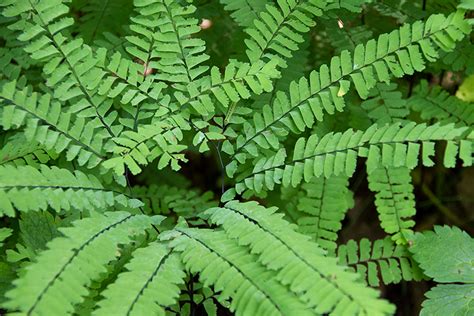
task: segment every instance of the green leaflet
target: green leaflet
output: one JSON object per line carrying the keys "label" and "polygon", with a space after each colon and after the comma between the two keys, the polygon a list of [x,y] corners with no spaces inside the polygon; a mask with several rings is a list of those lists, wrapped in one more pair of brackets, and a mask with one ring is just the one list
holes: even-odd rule
{"label": "green leaflet", "polygon": [[137,215],[132,215],[125,212],[114,212],[85,219],[75,222],[74,227],[61,229],[65,237],[56,238],[48,244],[48,250],[41,253],[34,264],[28,266],[23,276],[15,281],[15,288],[6,294],[9,300],[5,305],[9,308],[16,309],[28,314],[38,314],[61,315],[72,312],[75,304],[80,303],[83,296],[87,295],[87,285],[105,271],[105,265],[118,255],[116,246],[120,243],[130,243],[133,237],[144,233],[145,229],[150,227],[153,218]]}
{"label": "green leaflet", "polygon": [[420,265],[426,275],[432,278],[437,282],[444,283],[454,282],[473,283],[474,279],[473,262],[474,254],[472,250],[474,246],[474,239],[465,232],[456,227],[440,226],[436,226],[434,231],[428,231],[424,233],[418,233],[412,238],[413,244],[410,249],[415,259]]}
{"label": "green leaflet", "polygon": [[441,284],[436,286],[426,293],[427,300],[423,301],[421,315],[442,315],[446,313],[453,315],[467,315],[473,312],[474,268],[474,251],[474,239],[465,232],[456,227],[440,226],[435,226],[434,231],[429,231],[422,233],[418,233],[413,236],[412,243],[410,250],[413,254],[414,259],[418,262],[424,273],[435,281],[441,283],[462,283],[460,284]]}

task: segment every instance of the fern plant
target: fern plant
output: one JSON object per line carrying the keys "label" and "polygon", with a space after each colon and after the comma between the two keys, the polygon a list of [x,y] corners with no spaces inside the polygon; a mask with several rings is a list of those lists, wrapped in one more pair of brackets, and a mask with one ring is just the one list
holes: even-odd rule
{"label": "fern plant", "polygon": [[[438,314],[443,294],[464,298],[441,310],[454,314],[472,313],[472,247],[465,245],[462,262],[446,262],[467,272],[458,278],[444,278],[440,268],[444,258],[427,254],[438,245],[453,249],[452,243],[472,243],[458,228],[436,228],[434,232],[417,232],[417,188],[430,189],[419,180],[425,167],[456,168],[472,166],[473,120],[472,105],[458,99],[434,81],[449,70],[462,80],[473,69],[469,60],[459,60],[452,70],[449,65],[456,56],[471,54],[472,3],[449,1],[449,5],[395,4],[389,1],[263,0],[178,1],[168,0],[102,1],[65,0],[1,0],[0,43],[0,214],[3,219],[0,231],[0,305],[4,312],[24,315],[225,315],[393,315],[397,309],[381,292],[381,285],[426,280],[467,283],[438,286],[428,293],[423,314]],[[376,240],[346,241],[348,212],[361,202],[356,189],[366,178],[374,197],[375,213],[386,236]],[[436,205],[446,214],[446,207],[435,197]]]}

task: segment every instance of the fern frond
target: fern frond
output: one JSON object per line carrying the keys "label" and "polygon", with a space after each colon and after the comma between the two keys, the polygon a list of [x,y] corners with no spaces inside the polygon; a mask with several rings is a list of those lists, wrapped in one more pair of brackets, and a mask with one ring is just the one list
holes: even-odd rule
{"label": "fern frond", "polygon": [[22,276],[14,282],[15,288],[7,293],[8,300],[4,305],[13,310],[18,310],[29,315],[35,314],[54,315],[73,314],[74,306],[82,301],[83,297],[88,293],[87,286],[107,270],[105,265],[118,256],[117,248],[119,244],[126,244],[131,243],[134,237],[144,234],[146,228],[150,228],[153,221],[151,217],[140,215],[132,215],[125,212],[113,212],[76,221],[72,227],[60,229],[64,236],[55,239],[48,244],[49,249],[41,253],[35,262],[27,266]]}
{"label": "fern frond", "polygon": [[233,61],[225,68],[223,76],[217,67],[211,67],[210,76],[203,77],[197,86],[189,85],[185,94],[178,92],[174,95],[179,104],[178,110],[181,110],[184,106],[189,105],[198,113],[204,116],[215,111],[213,96],[220,106],[228,108],[230,103],[236,103],[243,99],[248,99],[254,95],[259,95],[265,92],[271,92],[273,88],[272,80],[279,77],[280,73],[276,70],[276,61],[270,61],[266,63],[258,61],[252,64],[236,62]]}
{"label": "fern frond", "polygon": [[[230,238],[236,239],[240,245],[249,247],[252,253],[258,254],[258,261],[269,269],[277,272],[276,279],[283,284],[288,285],[290,290],[309,306],[317,314],[332,313],[336,314],[350,310],[350,314],[360,314],[369,313],[375,315],[390,314],[393,310],[393,306],[382,300],[379,300],[377,292],[364,286],[356,281],[357,276],[344,270],[336,264],[336,258],[326,257],[324,251],[314,243],[309,241],[307,237],[296,232],[290,224],[282,219],[282,214],[275,213],[276,208],[266,209],[255,202],[241,203],[233,201],[227,203],[224,207],[211,209],[206,212],[210,215],[210,221],[222,227]],[[332,277],[337,274],[337,278]]]}
{"label": "fern frond", "polygon": [[170,164],[173,170],[180,170],[179,161],[187,161],[182,151],[188,147],[177,143],[183,137],[181,132],[178,128],[173,129],[165,124],[155,124],[146,126],[139,126],[137,132],[131,131],[126,131],[121,134],[121,137],[114,138],[115,146],[112,148],[114,157],[103,162],[102,166],[107,169],[113,169],[117,175],[123,175],[125,171],[125,166],[129,168],[132,174],[138,174],[142,170],[140,165],[144,166],[151,162],[159,156],[158,168],[161,169]]}
{"label": "fern frond", "polygon": [[76,159],[81,166],[85,165],[89,168],[95,167],[104,159],[103,142],[106,137],[98,127],[97,121],[93,120],[88,122],[83,118],[76,118],[69,113],[62,113],[60,103],[51,99],[50,95],[46,94],[42,95],[31,91],[30,87],[20,90],[15,89],[16,82],[10,82],[4,84],[0,89],[0,100],[4,104],[0,109],[0,123],[5,130],[25,126],[25,135],[28,141],[36,141],[44,146],[46,150],[53,150],[57,153],[61,153],[66,150],[66,157],[68,161]]}
{"label": "fern frond", "polygon": [[329,252],[333,254],[337,247],[336,242],[338,236],[337,234],[342,227],[342,222],[346,213],[354,204],[352,193],[348,188],[349,185],[348,178],[344,176],[332,176],[327,179],[323,177],[312,179],[309,183],[304,183],[295,198],[296,206],[296,210],[290,213],[290,217],[293,218],[298,226],[298,231],[311,237],[316,243]]}
{"label": "fern frond", "polygon": [[430,159],[434,152],[434,141],[444,140],[448,141],[444,162],[446,167],[453,167],[459,152],[459,156],[467,167],[472,164],[472,136],[462,136],[468,128],[456,128],[452,125],[431,125],[410,123],[403,126],[398,123],[381,127],[372,126],[364,132],[349,130],[343,133],[329,133],[320,138],[316,135],[311,135],[308,139],[300,138],[296,143],[292,160],[285,162],[286,152],[283,148],[272,156],[258,159],[249,175],[244,173],[237,179],[236,189],[239,194],[248,189],[257,193],[267,189],[272,190],[276,184],[282,184],[285,188],[290,185],[294,187],[302,182],[308,182],[314,177],[344,174],[350,177],[355,170],[357,157],[367,157],[367,169],[369,174],[379,167],[403,167],[414,168],[418,163],[418,157],[422,146],[422,163],[426,166],[431,166],[435,163]]}
{"label": "fern frond", "polygon": [[460,42],[460,43],[455,50],[446,54],[442,59],[443,63],[449,68],[450,67],[454,71],[464,71],[468,75],[474,74],[474,54],[472,48],[473,43],[470,38],[467,38]]}
{"label": "fern frond", "polygon": [[214,194],[210,191],[203,193],[198,190],[194,190],[190,188],[181,188],[165,185],[151,185],[147,187],[138,187],[136,186],[132,188],[133,196],[135,197],[144,203],[144,211],[148,214],[169,214],[172,212],[184,217],[193,216],[211,207],[216,206],[216,202],[213,198]]}
{"label": "fern frond", "polygon": [[24,212],[34,210],[45,210],[49,207],[58,212],[62,210],[68,211],[74,209],[79,211],[92,210],[103,210],[109,206],[120,205],[128,207],[135,207],[143,205],[140,201],[126,197],[123,193],[105,188],[96,177],[77,171],[73,173],[66,169],[60,169],[56,167],[48,167],[42,164],[39,170],[30,166],[0,166],[0,213],[10,216],[14,216],[14,209]]}
{"label": "fern frond", "polygon": [[361,107],[368,112],[368,116],[373,122],[377,122],[379,125],[390,124],[397,122],[404,122],[409,113],[408,105],[406,100],[402,98],[402,93],[397,90],[397,84],[391,83],[393,84],[377,84],[369,93],[369,99],[362,102]]}
{"label": "fern frond", "polygon": [[104,76],[104,72],[97,67],[99,61],[93,56],[92,49],[83,43],[82,39],[69,40],[65,35],[67,30],[74,22],[72,18],[65,16],[70,9],[60,0],[41,0],[33,2],[26,0],[18,0],[3,10],[4,16],[23,16],[27,14],[32,15],[30,19],[24,18],[10,27],[23,32],[17,39],[28,43],[25,47],[25,51],[29,53],[33,59],[41,61],[45,63],[43,70],[48,79],[46,84],[53,89],[55,98],[63,102],[71,102],[70,112],[77,113],[84,117],[92,118],[112,137],[120,130],[120,126],[112,126],[116,116],[115,112],[108,113],[112,105],[111,101],[97,95],[96,90],[98,85]]}
{"label": "fern frond", "polygon": [[179,285],[184,283],[185,274],[178,255],[173,253],[163,245],[157,242],[154,242],[144,248],[140,248],[133,252],[133,258],[125,267],[127,271],[120,274],[115,282],[108,286],[106,290],[100,294],[105,298],[97,303],[99,308],[91,314],[97,316],[102,315],[106,316],[111,315],[165,315],[164,307],[170,306],[174,304],[180,292]]}
{"label": "fern frond", "polygon": [[464,102],[455,96],[451,96],[448,92],[444,90],[439,86],[434,86],[430,87],[427,81],[423,79],[413,92],[413,96],[408,99],[408,106],[415,111],[419,112],[422,119],[427,121],[434,119],[439,122],[444,123],[455,123],[459,126],[465,126],[472,127],[474,124],[474,109],[471,104]]}
{"label": "fern frond", "polygon": [[399,168],[378,168],[368,175],[369,188],[376,193],[376,199],[375,203],[377,207],[382,228],[389,234],[393,234],[392,239],[397,243],[406,244],[413,233],[412,229],[415,223],[411,218],[416,214],[414,188],[411,180],[410,169],[403,167]]}
{"label": "fern frond", "polygon": [[57,156],[53,151],[45,149],[35,141],[28,141],[23,134],[15,134],[14,136],[9,138],[5,144],[0,149],[0,165],[16,165],[14,166],[27,165],[36,167],[40,164],[43,164],[47,162],[51,159],[57,158]]}
{"label": "fern frond", "polygon": [[275,272],[267,269],[257,261],[256,256],[252,254],[244,247],[240,246],[223,232],[201,229],[178,228],[168,233],[169,238],[174,238],[170,243],[174,250],[181,253],[181,257],[187,269],[193,273],[199,273],[200,279],[204,286],[213,286],[216,292],[220,292],[219,299],[223,301],[231,297],[230,310],[239,316],[252,315],[286,315],[290,314],[305,315],[315,315],[304,304],[283,285],[274,280]]}
{"label": "fern frond", "polygon": [[230,169],[235,169],[238,163],[244,163],[248,155],[255,157],[259,155],[259,148],[267,148],[278,149],[278,145],[288,132],[299,133],[314,126],[315,121],[323,121],[324,111],[332,115],[337,111],[343,111],[345,104],[343,96],[349,91],[351,81],[362,98],[368,97],[369,91],[378,82],[389,82],[391,76],[400,77],[406,74],[412,74],[425,68],[425,60],[434,61],[438,56],[438,50],[448,51],[453,49],[456,41],[462,40],[464,34],[470,32],[470,27],[464,19],[461,11],[446,17],[439,15],[433,15],[424,23],[418,21],[411,25],[407,24],[389,34],[382,34],[377,41],[371,40],[364,45],[357,45],[352,57],[349,52],[343,51],[340,56],[336,56],[332,58],[330,65],[324,65],[317,71],[313,71],[308,79],[304,77],[290,85],[289,95],[283,92],[277,92],[272,105],[265,105],[260,113],[255,113],[251,124],[247,124],[245,135],[239,135],[236,141],[235,149],[226,151],[233,156]]}
{"label": "fern frond", "polygon": [[208,68],[208,66],[201,65],[210,58],[204,53],[205,47],[205,42],[198,38],[192,36],[201,30],[196,19],[190,17],[197,9],[191,5],[183,6],[179,2],[172,0],[162,0],[158,1],[150,0],[144,0],[149,3],[153,1],[153,10],[159,11],[159,16],[158,21],[152,21],[159,25],[159,32],[153,34],[156,47],[152,54],[160,59],[156,62],[152,61],[148,63],[150,67],[157,70],[157,79],[179,84],[176,88],[184,88],[182,85],[193,82],[201,76]]}
{"label": "fern frond", "polygon": [[253,22],[253,26],[244,31],[249,34],[250,38],[246,39],[245,43],[248,48],[246,52],[251,63],[264,59],[276,59],[281,67],[286,67],[285,59],[292,58],[292,52],[298,49],[298,45],[304,41],[302,34],[308,32],[315,24],[312,20],[313,17],[321,16],[326,5],[325,1],[317,0],[302,1],[288,0],[278,1],[276,5],[267,5],[265,10],[259,14],[259,18]]}
{"label": "fern frond", "polygon": [[115,53],[109,58],[105,55],[106,51],[101,51],[101,54],[97,53],[100,62],[99,66],[106,74],[97,90],[98,94],[110,98],[118,98],[122,109],[130,116],[120,118],[120,122],[130,129],[136,130],[140,122],[149,121],[155,114],[159,110],[171,111],[170,106],[170,96],[166,95],[163,91],[168,86],[164,83],[155,81],[152,75],[147,75],[147,64],[140,64],[123,57],[119,52]]}
{"label": "fern frond", "polygon": [[386,284],[398,283],[403,280],[408,281],[419,281],[425,278],[421,270],[411,256],[406,246],[400,245],[396,245],[388,236],[387,238],[374,241],[373,243],[366,238],[362,239],[358,243],[352,239],[346,244],[338,246],[338,256],[340,264],[349,266],[353,270],[360,274],[361,279],[367,282],[370,286],[377,287],[382,283]]}
{"label": "fern frond", "polygon": [[265,10],[266,5],[270,4],[268,0],[219,0],[224,6],[224,10],[233,12],[229,15],[235,20],[235,22],[239,25],[243,27],[250,27],[253,22],[259,18],[259,13]]}

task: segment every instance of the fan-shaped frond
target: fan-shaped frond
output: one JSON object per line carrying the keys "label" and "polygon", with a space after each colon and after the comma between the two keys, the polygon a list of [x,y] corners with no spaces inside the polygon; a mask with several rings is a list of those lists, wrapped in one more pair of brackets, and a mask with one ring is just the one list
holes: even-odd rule
{"label": "fan-shaped frond", "polygon": [[56,211],[73,209],[81,211],[102,210],[109,206],[120,205],[131,207],[141,206],[142,202],[126,197],[123,193],[105,188],[97,178],[91,175],[87,175],[79,171],[73,173],[66,169],[60,169],[56,167],[48,167],[42,164],[39,170],[30,166],[0,166],[0,213],[10,216],[14,215],[14,209],[24,212],[34,210],[46,210],[49,206]]}
{"label": "fan-shaped frond", "polygon": [[93,316],[126,315],[165,315],[164,308],[174,304],[180,292],[179,285],[184,283],[185,274],[181,263],[177,254],[171,253],[171,250],[157,242],[154,242],[144,248],[140,248],[133,252],[133,259],[124,267],[128,270],[120,274],[115,282],[108,286],[106,290],[100,294],[105,298],[97,303],[99,308],[92,313]]}
{"label": "fan-shaped frond", "polygon": [[88,293],[87,286],[107,270],[106,265],[120,254],[117,250],[118,244],[129,244],[133,238],[144,233],[146,229],[151,227],[153,218],[141,215],[132,215],[125,212],[114,212],[87,218],[75,222],[73,227],[60,229],[64,236],[55,239],[48,244],[48,249],[40,254],[35,262],[27,266],[22,276],[14,282],[15,287],[7,293],[8,300],[5,306],[13,310],[17,310],[30,315],[63,315],[73,313],[75,305],[81,302],[83,298]]}
{"label": "fan-shaped frond", "polygon": [[245,27],[250,27],[253,22],[259,17],[259,13],[265,10],[266,5],[269,4],[269,0],[219,0],[224,6],[224,10],[233,12],[230,15],[235,21],[238,25]]}
{"label": "fan-shaped frond", "polygon": [[288,285],[290,290],[318,314],[332,313],[337,314],[344,312],[348,314],[361,314],[384,315],[393,312],[393,306],[378,298],[377,292],[364,286],[356,281],[357,276],[346,271],[335,263],[336,258],[326,257],[324,251],[316,244],[309,241],[308,237],[295,232],[293,227],[287,222],[282,219],[282,214],[275,214],[276,208],[266,209],[255,202],[241,203],[234,201],[227,203],[224,207],[211,209],[206,212],[210,215],[210,221],[222,227],[230,238],[236,239],[240,245],[250,247],[252,253],[258,254],[258,260],[269,269],[277,272],[276,278],[283,284]]}
{"label": "fan-shaped frond", "polygon": [[366,157],[368,174],[381,166],[386,167],[403,167],[414,168],[418,163],[418,157],[422,146],[422,161],[425,166],[431,166],[435,163],[431,159],[435,150],[435,141],[442,140],[449,141],[445,152],[444,163],[446,167],[454,167],[458,154],[466,166],[472,165],[472,135],[462,136],[468,128],[456,128],[451,124],[442,126],[438,124],[430,125],[410,123],[403,126],[397,123],[380,127],[372,126],[364,132],[349,130],[343,133],[329,133],[320,138],[316,135],[311,135],[308,139],[300,138],[296,143],[292,160],[285,162],[286,154],[285,149],[281,149],[272,156],[258,159],[249,175],[244,172],[237,180],[236,191],[240,193],[247,189],[257,193],[267,189],[272,190],[276,184],[294,187],[302,182],[308,182],[314,177],[344,174],[350,177],[355,170],[357,157]]}
{"label": "fan-shaped frond", "polygon": [[434,119],[442,123],[455,123],[460,126],[467,126],[472,127],[474,124],[474,107],[470,104],[466,103],[454,96],[452,96],[446,91],[439,86],[434,86],[430,87],[427,81],[423,80],[413,91],[413,96],[408,99],[408,106],[412,109],[420,113],[422,119],[427,121]]}
{"label": "fan-shaped frond", "polygon": [[362,280],[366,281],[370,286],[377,287],[382,283],[387,284],[398,283],[403,280],[408,281],[420,281],[425,277],[417,264],[412,258],[406,246],[400,245],[396,245],[388,236],[387,238],[374,241],[373,243],[365,238],[358,242],[351,240],[346,244],[338,246],[338,257],[341,264],[349,266],[353,270],[360,274]]}
{"label": "fan-shaped frond", "polygon": [[310,30],[315,24],[312,20],[313,17],[322,15],[322,10],[326,7],[326,2],[321,0],[298,1],[294,0],[282,0],[273,5],[267,5],[265,10],[259,14],[259,18],[253,22],[253,26],[244,31],[251,37],[245,41],[247,48],[247,55],[251,63],[264,59],[277,59],[280,67],[286,67],[285,60],[292,57],[292,52],[298,49],[298,45],[304,41],[302,35]]}
{"label": "fan-shaped frond", "polygon": [[245,247],[240,246],[223,232],[201,229],[178,228],[168,233],[168,238],[174,238],[170,244],[174,250],[181,253],[181,257],[187,269],[193,273],[199,273],[200,279],[204,286],[213,286],[216,292],[220,292],[219,299],[224,300],[231,298],[230,309],[238,316],[243,315],[286,315],[290,314],[305,315],[315,315],[304,304],[283,285],[275,280],[275,272],[268,269],[259,263],[255,255],[251,254]]}
{"label": "fan-shaped frond", "polygon": [[42,145],[47,150],[53,150],[57,153],[61,153],[66,150],[66,157],[68,161],[76,159],[81,166],[87,164],[87,168],[92,168],[98,165],[104,158],[103,142],[106,137],[98,128],[97,121],[93,120],[88,122],[83,118],[79,118],[69,113],[63,113],[61,104],[55,100],[52,100],[49,94],[40,95],[29,88],[19,90],[15,89],[16,82],[10,82],[3,85],[0,89],[0,102],[4,103],[0,110],[0,123],[5,130],[25,126],[25,135],[28,141],[36,141]]}
{"label": "fan-shaped frond", "polygon": [[406,24],[398,30],[382,35],[376,40],[371,40],[364,45],[357,45],[352,57],[348,51],[343,51],[340,56],[332,57],[330,65],[324,65],[317,71],[313,71],[308,79],[304,77],[290,85],[289,95],[283,92],[277,92],[271,106],[267,105],[263,107],[260,113],[254,113],[250,123],[244,124],[243,128],[246,133],[237,137],[235,148],[227,150],[232,156],[232,160],[229,169],[234,170],[239,163],[244,163],[248,155],[255,157],[259,156],[259,148],[266,148],[278,149],[278,145],[288,132],[299,133],[314,126],[315,121],[323,121],[324,112],[333,114],[337,111],[343,111],[345,105],[344,96],[348,91],[352,81],[360,96],[364,98],[368,97],[370,89],[375,86],[377,82],[389,82],[391,76],[400,77],[406,74],[412,74],[425,68],[425,61],[435,61],[440,50],[448,51],[453,49],[456,41],[462,40],[464,33],[469,33],[470,27],[463,18],[462,12],[458,12],[447,17],[440,15],[433,15],[425,23],[418,21],[411,25]]}
{"label": "fan-shaped frond", "polygon": [[414,189],[410,173],[410,169],[403,167],[399,168],[378,168],[368,175],[369,188],[376,193],[376,198],[375,202],[382,228],[389,234],[393,234],[392,239],[397,243],[401,243],[406,244],[413,233],[412,229],[415,223],[411,218],[416,214]]}
{"label": "fan-shaped frond", "polygon": [[347,176],[332,176],[328,178],[323,177],[313,178],[310,182],[302,184],[297,198],[296,212],[291,212],[291,217],[294,218],[298,226],[298,231],[310,237],[323,248],[333,254],[337,246],[336,241],[338,236],[337,234],[342,227],[342,222],[346,213],[354,204],[352,193],[348,188],[349,182]]}
{"label": "fan-shaped frond", "polygon": [[23,134],[15,134],[14,136],[10,137],[0,150],[0,165],[13,165],[18,166],[23,165],[27,165],[35,167],[39,165],[47,162],[51,159],[54,159],[58,156],[52,151],[45,150],[43,146],[39,145],[36,141],[28,141]]}

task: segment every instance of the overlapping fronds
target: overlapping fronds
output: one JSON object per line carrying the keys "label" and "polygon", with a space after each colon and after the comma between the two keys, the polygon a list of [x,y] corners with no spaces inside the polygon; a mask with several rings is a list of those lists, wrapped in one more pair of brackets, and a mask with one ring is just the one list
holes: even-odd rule
{"label": "overlapping fronds", "polygon": [[108,159],[101,165],[108,169],[113,169],[117,175],[122,175],[125,171],[125,167],[128,167],[133,174],[138,174],[142,170],[140,166],[144,166],[159,157],[158,168],[161,169],[169,165],[175,170],[180,170],[179,161],[187,161],[182,152],[187,147],[178,143],[182,138],[182,134],[180,130],[176,128],[174,129],[166,124],[151,124],[153,125],[139,126],[138,131],[124,131],[121,136],[113,139],[115,145],[112,149],[115,157]]}
{"label": "overlapping fronds", "polygon": [[309,182],[301,185],[301,193],[297,198],[297,212],[292,212],[292,217],[297,216],[296,222],[298,226],[298,231],[309,236],[323,248],[334,254],[336,247],[336,241],[338,236],[337,234],[342,227],[342,222],[346,213],[354,204],[352,193],[348,188],[349,182],[347,176],[332,176],[328,178],[322,177],[314,178]]}
{"label": "overlapping fronds", "polygon": [[356,281],[357,276],[346,271],[335,263],[337,259],[325,256],[325,252],[315,243],[309,241],[309,237],[297,233],[291,225],[282,219],[282,214],[275,213],[276,208],[267,209],[254,202],[242,203],[232,201],[220,208],[214,208],[207,211],[210,216],[210,221],[222,227],[230,238],[235,239],[240,245],[249,247],[253,253],[258,256],[258,261],[269,269],[277,272],[276,279],[285,285],[317,314],[323,314],[328,313],[337,314],[341,313],[383,315],[391,313],[394,307],[379,298],[377,292],[364,286]]}
{"label": "overlapping fronds", "polygon": [[277,78],[281,75],[276,68],[276,61],[270,61],[266,63],[258,61],[252,64],[232,62],[225,68],[223,76],[217,67],[211,67],[210,76],[203,77],[198,86],[194,89],[192,85],[188,86],[188,96],[184,95],[179,92],[175,94],[181,108],[189,104],[201,115],[207,115],[215,111],[215,105],[216,101],[221,107],[228,108],[231,103],[236,103],[243,99],[248,99],[252,96],[261,94],[265,92],[271,92],[274,88],[271,80]]}
{"label": "overlapping fronds", "polygon": [[362,102],[361,107],[368,113],[368,117],[374,122],[376,122],[381,125],[405,121],[405,120],[409,113],[407,102],[407,100],[402,97],[402,93],[397,90],[397,85],[393,83],[391,84],[377,84],[369,93],[369,99]]}
{"label": "overlapping fronds", "polygon": [[0,213],[10,216],[14,216],[16,209],[22,212],[34,210],[45,210],[49,207],[58,212],[62,210],[68,211],[72,209],[80,211],[102,210],[115,205],[120,205],[128,207],[135,207],[143,205],[140,201],[129,198],[120,192],[105,188],[97,178],[91,175],[87,175],[79,171],[72,172],[66,169],[60,169],[56,167],[48,167],[42,164],[39,169],[29,166],[0,166]]}
{"label": "overlapping fronds", "polygon": [[22,165],[37,166],[45,163],[52,159],[56,158],[56,154],[52,151],[45,150],[43,146],[39,145],[36,141],[30,141],[26,140],[25,136],[21,134],[16,134],[8,139],[6,143],[0,149],[0,165],[5,165],[9,164],[17,166]]}
{"label": "overlapping fronds", "polygon": [[27,266],[22,276],[14,282],[14,288],[7,293],[8,301],[4,304],[9,308],[30,315],[63,315],[73,313],[75,305],[81,302],[84,296],[88,294],[88,286],[103,273],[107,271],[106,265],[120,254],[117,250],[117,245],[130,243],[134,237],[144,233],[145,229],[149,228],[153,221],[151,217],[140,215],[132,215],[125,212],[113,212],[86,218],[75,222],[73,227],[60,229],[64,236],[55,239],[48,244],[49,249],[41,253],[35,262]]}
{"label": "overlapping fronds", "polygon": [[170,111],[170,97],[162,92],[168,86],[164,83],[155,81],[152,75],[148,73],[150,71],[147,64],[138,63],[125,58],[118,52],[114,53],[110,58],[107,58],[106,51],[102,50],[97,52],[97,58],[101,61],[98,65],[106,74],[98,87],[97,91],[99,95],[114,99],[118,98],[124,112],[130,116],[120,118],[120,122],[130,129],[136,130],[139,123],[149,120],[159,110]]}
{"label": "overlapping fronds", "polygon": [[185,274],[181,263],[177,254],[173,253],[165,246],[157,242],[153,242],[145,248],[141,248],[133,252],[133,259],[124,267],[128,270],[118,275],[117,281],[113,282],[101,295],[105,298],[97,303],[99,308],[91,314],[95,316],[104,315],[165,315],[165,307],[173,305],[176,301],[180,292],[179,285],[184,283]]}
{"label": "overlapping fronds", "polygon": [[299,300],[297,296],[291,293],[288,288],[275,280],[275,272],[267,268],[258,262],[256,255],[250,253],[248,249],[239,245],[222,231],[199,229],[178,228],[168,234],[168,238],[174,238],[170,243],[174,250],[181,253],[181,257],[187,269],[193,273],[199,273],[200,281],[206,286],[213,286],[216,292],[221,292],[218,299],[225,300],[231,297],[230,310],[239,316],[252,315],[285,315],[293,313],[299,315],[314,315],[305,304]]}
{"label": "overlapping fronds", "polygon": [[112,105],[112,100],[106,99],[97,95],[96,89],[105,73],[97,67],[99,62],[93,55],[92,49],[83,43],[82,39],[69,40],[66,31],[74,22],[73,18],[65,16],[69,10],[68,6],[60,0],[42,0],[32,2],[28,0],[20,0],[18,1],[8,1],[2,13],[6,17],[32,15],[29,19],[25,18],[21,19],[10,27],[23,32],[17,39],[28,43],[25,47],[25,51],[29,53],[33,59],[39,60],[45,63],[43,70],[48,79],[46,83],[49,87],[54,88],[54,97],[64,102],[68,101],[71,105],[70,112],[77,113],[84,117],[92,118],[107,132],[109,137],[114,136],[121,128],[120,126],[112,127],[116,117],[116,111],[109,112]]}
{"label": "overlapping fronds", "polygon": [[286,161],[286,149],[281,149],[272,156],[259,159],[249,174],[242,173],[235,188],[239,194],[246,189],[258,193],[264,190],[271,190],[278,184],[294,187],[302,182],[308,182],[314,177],[324,176],[328,178],[333,175],[345,174],[350,177],[355,170],[357,157],[366,157],[368,174],[381,166],[386,167],[404,167],[413,168],[418,165],[418,157],[423,147],[421,161],[426,166],[431,166],[435,163],[431,159],[435,151],[435,141],[444,140],[449,141],[444,156],[444,166],[449,167],[454,167],[458,154],[466,167],[472,165],[472,136],[461,136],[468,128],[455,128],[452,124],[446,125],[431,125],[410,123],[403,126],[398,123],[381,127],[374,125],[365,131],[354,131],[350,129],[343,133],[329,133],[320,138],[316,135],[311,135],[308,139],[300,138],[296,143],[291,161]]}
{"label": "overlapping fronds", "polygon": [[3,85],[0,89],[0,101],[3,105],[0,109],[0,123],[4,129],[8,130],[14,128],[25,126],[24,132],[28,141],[35,141],[43,145],[46,150],[52,150],[59,154],[65,151],[67,160],[76,160],[81,166],[85,165],[89,168],[97,166],[104,158],[103,142],[106,137],[98,128],[97,121],[93,120],[88,121],[84,118],[77,117],[73,114],[62,112],[61,104],[57,101],[52,99],[49,94],[41,94],[34,92],[29,88],[18,90],[15,82],[10,82]]}
{"label": "overlapping fronds", "polygon": [[274,5],[267,5],[266,10],[261,12],[258,19],[253,21],[253,26],[244,31],[251,37],[245,40],[247,48],[247,55],[251,63],[264,59],[277,59],[280,67],[286,67],[285,60],[291,58],[292,54],[304,40],[302,35],[310,30],[315,24],[313,17],[321,16],[326,4],[324,0],[311,0],[307,1],[295,0],[283,0]]}
{"label": "overlapping fronds", "polygon": [[229,15],[235,20],[235,22],[239,25],[243,27],[250,27],[253,22],[259,17],[259,13],[265,10],[266,5],[270,3],[268,0],[219,0],[224,6],[224,10],[233,12]]}
{"label": "overlapping fronds", "polygon": [[441,51],[448,51],[453,49],[456,41],[460,40],[470,31],[470,27],[463,18],[462,12],[457,12],[447,17],[440,15],[433,15],[425,23],[418,21],[411,25],[407,24],[389,34],[383,34],[376,40],[371,40],[364,45],[358,45],[352,54],[347,51],[343,51],[340,56],[332,57],[330,65],[324,65],[317,71],[313,71],[308,78],[304,77],[290,85],[289,95],[283,92],[278,92],[271,105],[264,106],[260,112],[253,114],[252,123],[245,126],[245,134],[237,136],[235,148],[227,147],[227,152],[232,155],[232,160],[228,167],[231,171],[235,169],[239,163],[244,163],[248,156],[257,157],[259,153],[259,148],[269,148],[278,149],[278,145],[288,132],[299,133],[313,126],[316,121],[323,121],[324,112],[333,114],[337,111],[342,111],[345,106],[344,96],[348,91],[352,82],[359,95],[363,98],[369,97],[369,90],[375,86],[377,82],[388,82],[392,76],[401,77],[406,74],[412,74],[425,68],[425,61],[435,61]]}
{"label": "overlapping fronds", "polygon": [[422,119],[427,121],[433,119],[442,123],[455,123],[459,126],[467,126],[472,127],[474,123],[474,108],[471,104],[464,102],[455,96],[451,96],[448,92],[444,90],[439,86],[430,86],[426,80],[424,80],[413,90],[413,96],[408,99],[408,106],[415,111],[419,112]]}
{"label": "overlapping fronds", "polygon": [[339,246],[337,254],[341,264],[349,266],[353,270],[360,274],[362,280],[366,281],[371,286],[378,287],[381,283],[386,284],[398,283],[403,280],[408,281],[418,281],[425,278],[417,263],[413,260],[406,246],[401,245],[397,245],[388,237],[372,242],[365,238],[358,242],[351,240],[346,244]]}
{"label": "overlapping fronds", "polygon": [[410,173],[410,169],[403,167],[397,168],[378,168],[368,175],[369,188],[376,193],[376,198],[375,202],[382,228],[389,234],[393,235],[392,238],[396,243],[401,243],[406,244],[413,233],[412,227],[416,224],[411,218],[416,214],[414,189]]}

